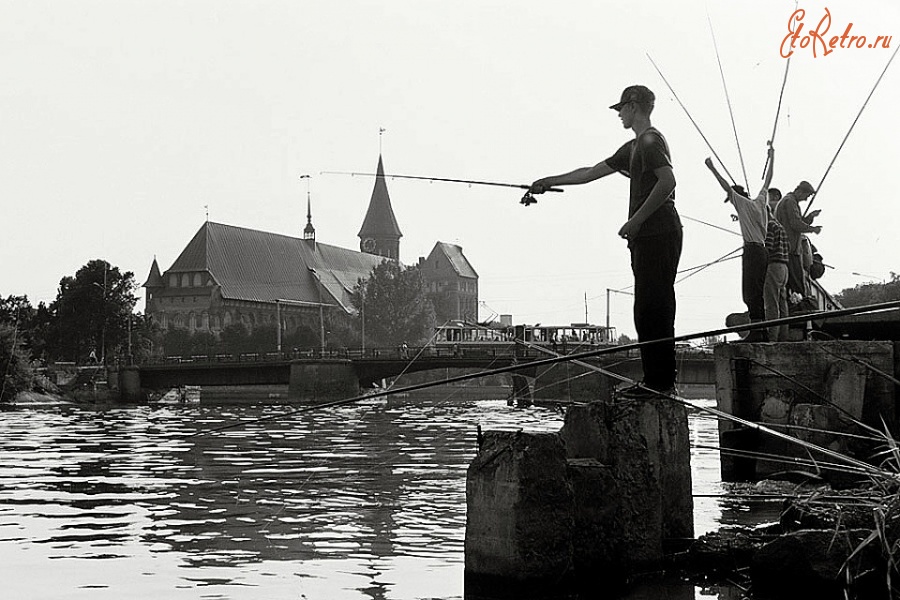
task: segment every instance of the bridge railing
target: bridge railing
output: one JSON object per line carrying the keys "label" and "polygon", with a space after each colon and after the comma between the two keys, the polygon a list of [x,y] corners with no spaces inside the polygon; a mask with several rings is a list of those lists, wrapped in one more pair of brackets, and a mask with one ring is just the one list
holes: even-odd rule
{"label": "bridge railing", "polygon": [[[143,361],[144,365],[163,364],[172,365],[176,364],[261,363],[281,362],[299,359],[315,360],[332,359],[371,360],[413,360],[417,358],[463,359],[504,358],[514,357],[524,359],[546,358],[548,354],[539,349],[513,343],[473,344],[442,344],[414,347],[410,346],[362,348],[338,348],[330,349],[308,348],[277,352],[273,351],[265,352],[170,355]],[[606,345],[580,343],[579,344],[558,345],[554,350],[560,354],[573,354],[583,352]],[[621,359],[633,359],[639,356],[637,349],[630,349],[614,355]]]}

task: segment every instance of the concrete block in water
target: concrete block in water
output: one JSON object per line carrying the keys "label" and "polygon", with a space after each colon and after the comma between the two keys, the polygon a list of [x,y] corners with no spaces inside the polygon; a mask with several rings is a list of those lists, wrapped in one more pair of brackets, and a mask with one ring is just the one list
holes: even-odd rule
{"label": "concrete block in water", "polygon": [[467,471],[467,523],[465,539],[465,559],[467,580],[477,578],[482,581],[499,580],[521,583],[531,581],[559,581],[572,574],[573,494],[567,477],[565,449],[559,436],[554,433],[486,432],[482,446]]}
{"label": "concrete block in water", "polygon": [[480,451],[469,467],[467,480],[466,579],[467,596],[474,587],[533,584],[529,591],[545,585],[559,589],[565,581],[591,589],[601,584],[606,590],[635,571],[661,562],[667,541],[693,539],[693,528],[689,436],[686,407],[671,400],[617,401],[570,406],[560,434],[486,432]]}

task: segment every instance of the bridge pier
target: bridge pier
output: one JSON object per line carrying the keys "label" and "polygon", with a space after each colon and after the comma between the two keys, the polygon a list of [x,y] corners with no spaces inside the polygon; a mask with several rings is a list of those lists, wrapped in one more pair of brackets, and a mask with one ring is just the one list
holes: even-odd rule
{"label": "bridge pier", "polygon": [[510,373],[509,378],[511,382],[512,390],[512,396],[517,406],[531,406],[533,402],[532,390],[527,377],[518,373]]}
{"label": "bridge pier", "polygon": [[290,363],[289,395],[291,399],[321,401],[331,401],[354,397],[360,393],[359,382],[352,361],[345,359],[333,360],[295,360]]}
{"label": "bridge pier", "polygon": [[118,374],[118,387],[121,401],[128,403],[137,403],[143,400],[144,396],[141,389],[141,381],[140,368],[135,365],[120,367]]}

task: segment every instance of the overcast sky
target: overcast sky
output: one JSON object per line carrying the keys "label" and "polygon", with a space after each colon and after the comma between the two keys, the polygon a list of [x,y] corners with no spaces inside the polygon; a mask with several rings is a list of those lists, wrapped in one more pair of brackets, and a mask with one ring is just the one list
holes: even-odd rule
{"label": "overcast sky", "polygon": [[[668,137],[678,184],[676,202],[685,224],[684,269],[714,261],[741,246],[738,228],[703,160],[712,153],[673,95],[679,98],[735,179],[758,191],[786,67],[780,51],[795,4],[789,0],[673,0],[548,2],[479,0],[283,1],[176,0],[0,1],[0,296],[27,294],[33,303],[53,301],[59,280],[92,259],[103,258],[145,280],[154,256],[166,270],[206,219],[300,237],[305,222],[308,182],[318,240],[354,249],[374,181],[322,171],[375,171],[380,145],[388,173],[520,183],[604,160],[631,136],[609,107],[629,84],[645,83],[658,94],[653,123]],[[401,260],[412,264],[439,240],[460,244],[480,276],[481,319],[503,312],[519,323],[561,324],[585,320],[604,324],[608,289],[629,289],[632,279],[626,245],[616,234],[627,213],[627,180],[617,175],[521,206],[519,190],[394,179],[387,184],[402,233]],[[861,107],[900,41],[900,4],[894,0],[802,2],[804,30],[815,29],[830,8],[829,39],[852,24],[851,35],[894,36],[888,48],[797,48],[790,65],[776,137],[775,185],[786,192],[803,178],[818,186]],[[823,232],[813,240],[830,266],[821,282],[833,292],[899,271],[895,172],[900,144],[895,130],[900,74],[899,59],[886,72],[816,197]],[[742,311],[739,259],[712,266],[678,283],[678,335],[721,327],[728,312]],[[633,336],[630,296],[610,294],[611,324]],[[715,36],[744,162],[740,161],[709,23]],[[670,92],[650,58],[673,87]]]}

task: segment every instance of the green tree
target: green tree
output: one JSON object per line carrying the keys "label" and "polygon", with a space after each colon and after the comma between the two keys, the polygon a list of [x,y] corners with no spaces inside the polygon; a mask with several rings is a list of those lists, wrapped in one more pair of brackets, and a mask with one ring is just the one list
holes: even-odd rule
{"label": "green tree", "polygon": [[835,299],[842,305],[846,307],[855,307],[898,300],[900,300],[900,275],[892,272],[890,281],[883,283],[871,283],[859,284],[852,288],[847,288],[835,295]]}
{"label": "green tree", "polygon": [[101,358],[117,355],[127,343],[129,322],[137,299],[134,294],[137,287],[132,272],[125,272],[103,260],[96,259],[89,262],[78,270],[74,277],[66,276],[60,282],[57,296],[50,307],[51,319],[48,331],[48,353],[58,359],[77,361],[84,361],[92,350]]}
{"label": "green tree", "polygon": [[241,323],[233,323],[223,328],[219,336],[220,346],[225,354],[236,354],[248,351],[249,344],[248,341],[249,336],[246,326]]}
{"label": "green tree", "polygon": [[44,353],[46,330],[49,319],[49,312],[46,306],[41,302],[36,309],[31,304],[27,296],[15,296],[11,295],[4,299],[0,297],[0,323],[4,323],[13,327],[18,331],[19,340],[25,347],[29,349],[32,356],[40,356]]}
{"label": "green tree", "polygon": [[162,335],[162,345],[165,356],[179,356],[186,357],[191,355],[192,337],[189,331],[183,328],[170,328]]}
{"label": "green tree", "polygon": [[22,332],[16,327],[5,323],[0,323],[0,366],[2,377],[0,384],[0,403],[11,402],[19,392],[31,390],[34,382],[34,377],[30,362],[28,351],[24,348]]}
{"label": "green tree", "polygon": [[364,311],[366,340],[377,346],[395,346],[402,343],[419,344],[430,338],[434,322],[434,309],[427,297],[423,279],[417,266],[404,267],[395,261],[386,260],[374,268],[370,277],[359,281],[353,292],[351,300],[358,312],[356,323],[361,332]]}

